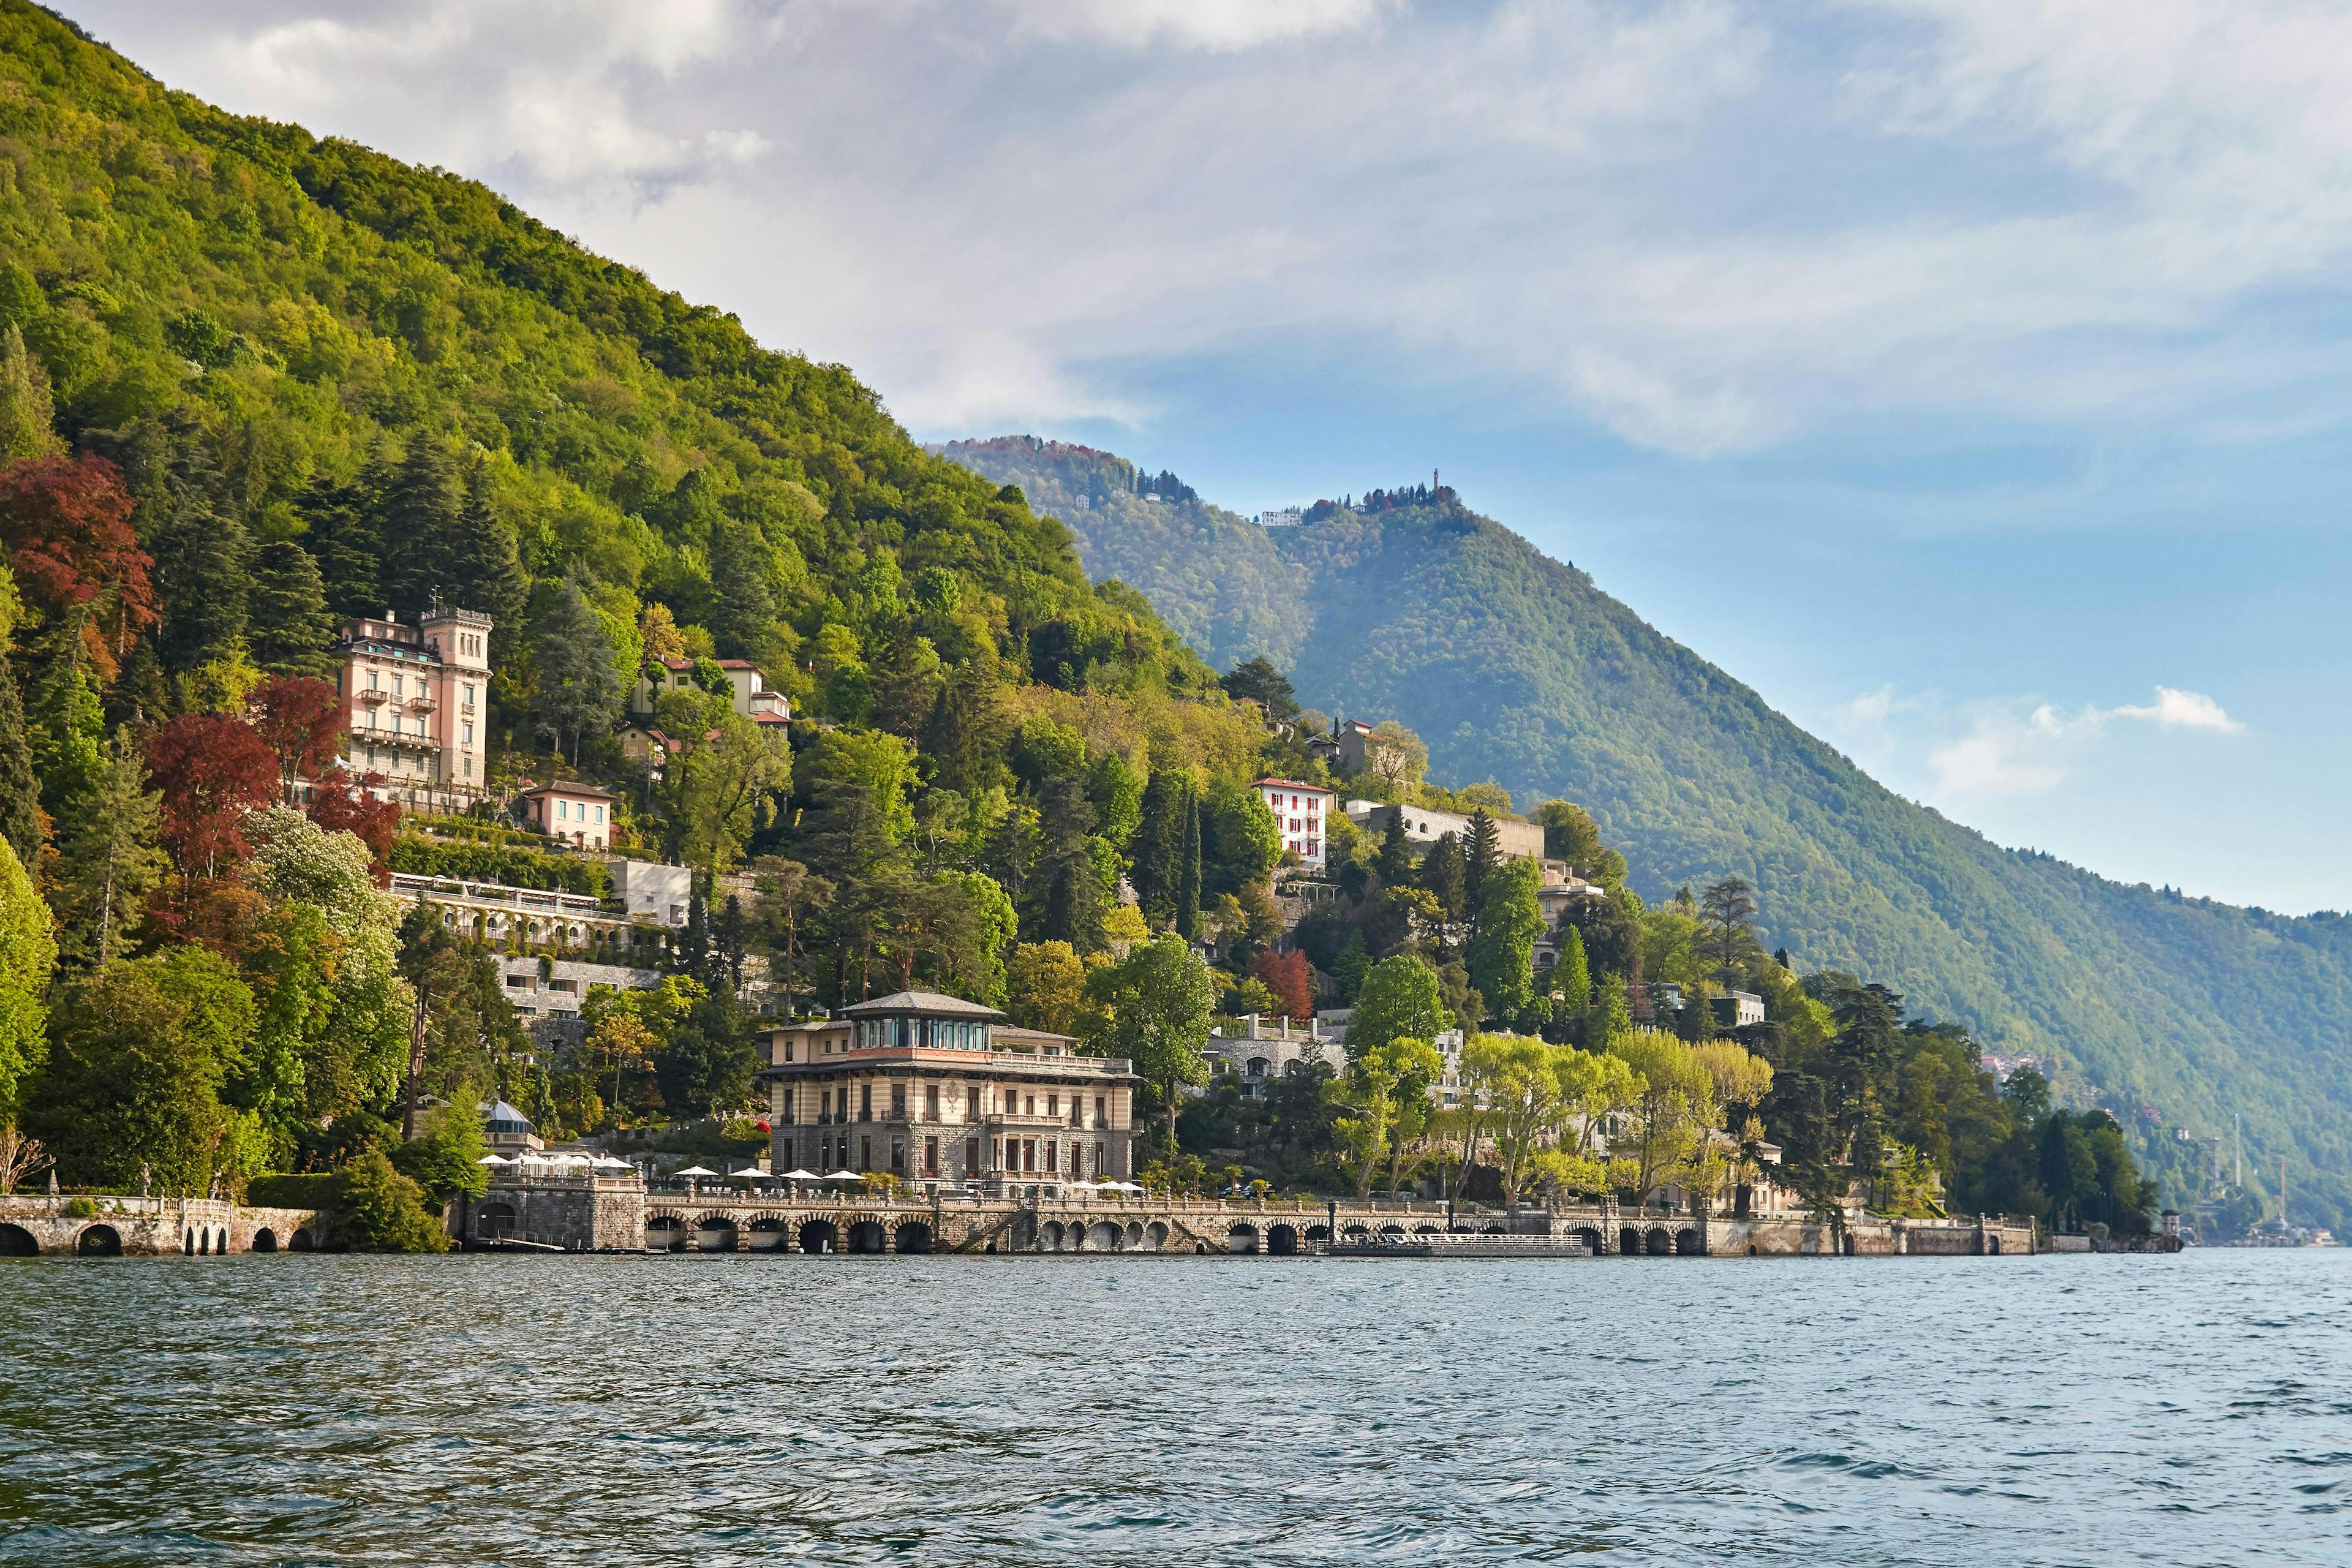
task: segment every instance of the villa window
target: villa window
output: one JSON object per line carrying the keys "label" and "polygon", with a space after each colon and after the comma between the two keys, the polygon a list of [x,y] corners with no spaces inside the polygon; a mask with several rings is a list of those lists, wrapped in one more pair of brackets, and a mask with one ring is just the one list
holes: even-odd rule
{"label": "villa window", "polygon": [[936,1121],[940,1119],[940,1091],[937,1085],[926,1087],[925,1095],[925,1112],[926,1120]]}
{"label": "villa window", "polygon": [[1095,1101],[1095,1124],[1098,1127],[1107,1127],[1108,1123],[1107,1112],[1107,1100],[1105,1097],[1097,1096]]}
{"label": "villa window", "polygon": [[902,1121],[906,1119],[908,1100],[906,1087],[902,1084],[894,1084],[891,1089],[890,1100],[890,1112],[892,1121]]}
{"label": "villa window", "polygon": [[860,1121],[873,1121],[873,1091],[871,1083],[860,1085]]}

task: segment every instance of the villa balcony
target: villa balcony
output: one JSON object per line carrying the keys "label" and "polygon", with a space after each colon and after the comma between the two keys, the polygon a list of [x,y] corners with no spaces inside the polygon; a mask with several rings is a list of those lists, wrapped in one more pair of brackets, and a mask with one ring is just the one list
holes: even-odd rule
{"label": "villa balcony", "polygon": [[437,707],[437,700],[428,692],[421,692],[407,699],[406,706],[410,711],[421,714],[433,712]]}
{"label": "villa balcony", "polygon": [[370,688],[362,689],[354,694],[355,700],[372,708],[380,705],[388,700],[390,694],[379,689]]}

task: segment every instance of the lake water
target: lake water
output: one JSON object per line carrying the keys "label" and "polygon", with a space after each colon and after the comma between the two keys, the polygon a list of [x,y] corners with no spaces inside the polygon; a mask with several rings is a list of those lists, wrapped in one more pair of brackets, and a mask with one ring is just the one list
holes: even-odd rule
{"label": "lake water", "polygon": [[812,1563],[1161,1564],[1550,1562],[1916,1564],[2352,1563],[2352,1251],[2011,1259],[1405,1261],[759,1257],[367,1258],[311,1256],[26,1262],[0,1267],[0,1560],[58,1565],[179,1563],[757,1564]]}

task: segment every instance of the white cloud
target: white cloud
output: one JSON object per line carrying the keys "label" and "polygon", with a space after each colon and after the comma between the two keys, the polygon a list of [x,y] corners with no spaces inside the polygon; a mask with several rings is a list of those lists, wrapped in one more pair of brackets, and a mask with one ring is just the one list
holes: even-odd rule
{"label": "white cloud", "polygon": [[2121,707],[2114,710],[2115,717],[2151,721],[2162,726],[2208,730],[2226,733],[2238,733],[2245,726],[2231,718],[2219,702],[2207,695],[2158,685],[2154,704]]}
{"label": "white cloud", "polygon": [[2149,704],[2065,709],[2042,700],[1994,699],[1956,703],[1932,692],[1901,697],[1890,684],[1839,706],[1830,716],[1830,730],[1870,749],[1874,762],[1896,778],[1913,772],[1911,759],[1923,757],[1932,782],[1928,798],[1939,805],[1964,805],[1990,799],[2046,794],[2106,759],[2103,739],[2117,722],[2224,734],[2240,734],[2246,728],[2210,695],[2158,685]]}
{"label": "white cloud", "polygon": [[1397,0],[999,0],[1018,29],[1057,41],[1086,37],[1134,49],[1165,44],[1212,51],[1235,51],[1357,29],[1398,8]]}

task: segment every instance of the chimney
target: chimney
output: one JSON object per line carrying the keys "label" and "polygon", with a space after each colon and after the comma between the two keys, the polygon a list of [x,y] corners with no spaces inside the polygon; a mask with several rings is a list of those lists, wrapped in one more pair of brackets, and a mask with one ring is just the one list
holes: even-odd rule
{"label": "chimney", "polygon": [[387,609],[383,617],[387,625],[396,625],[396,610]]}

